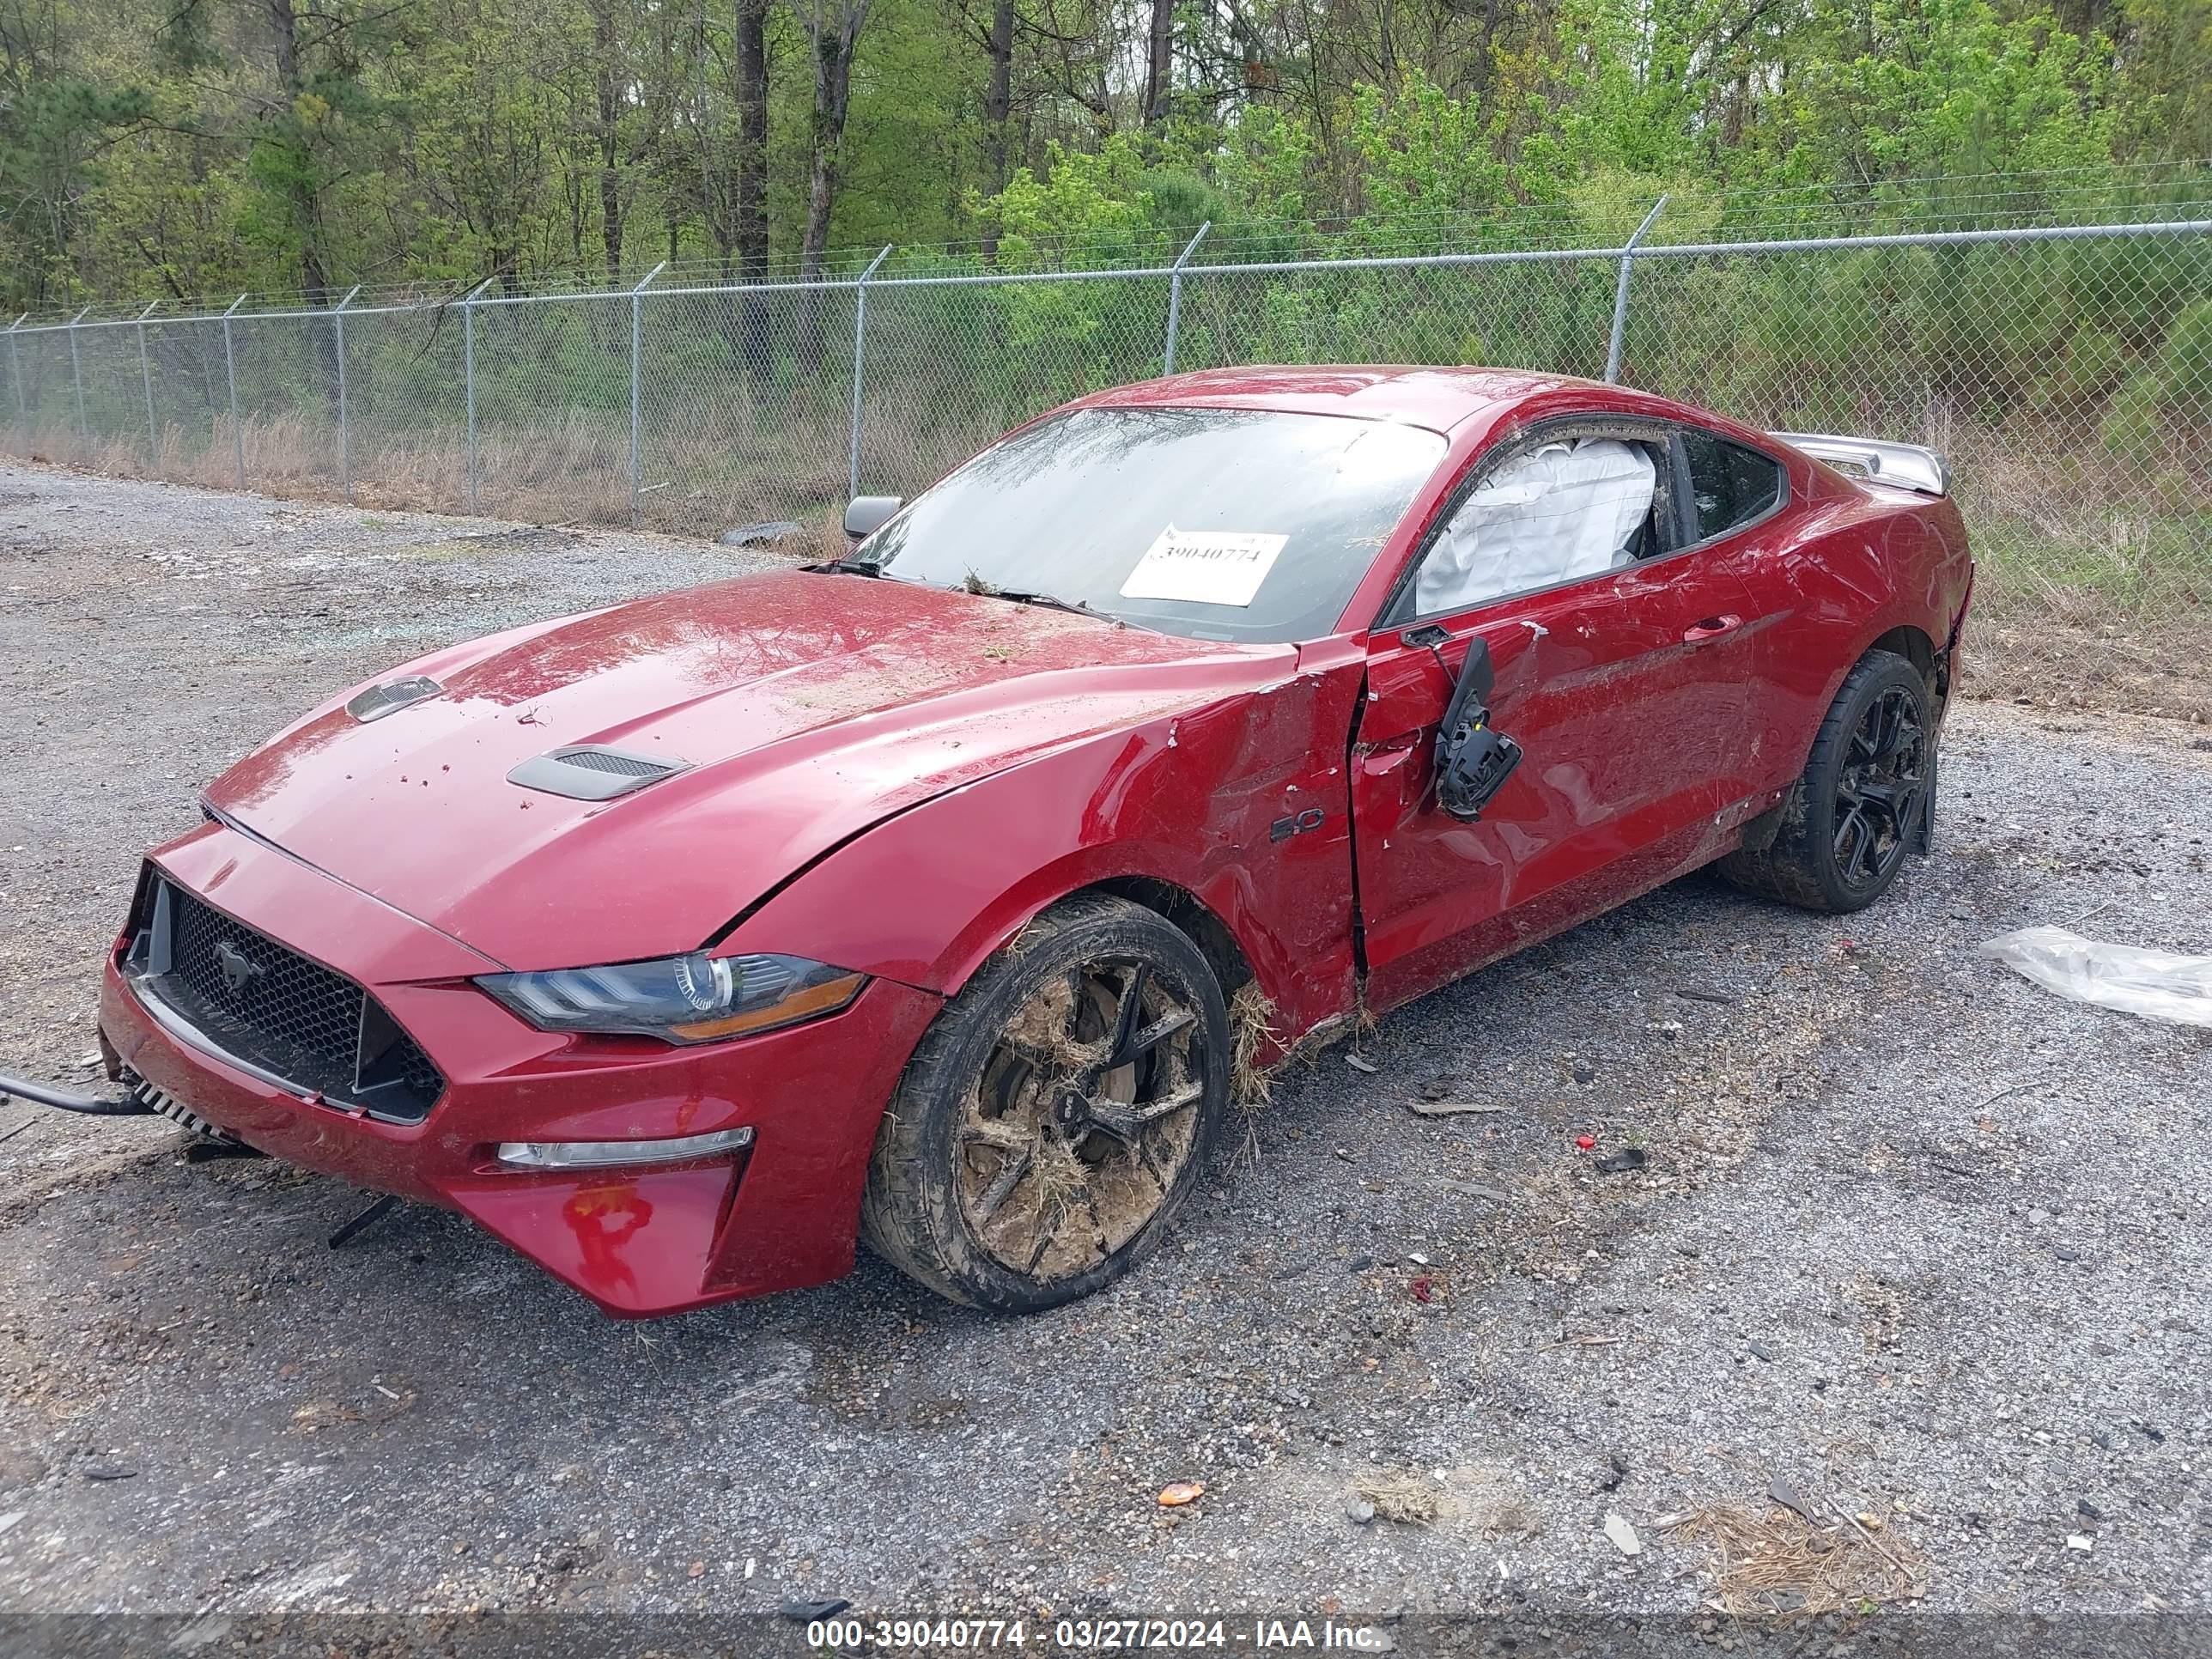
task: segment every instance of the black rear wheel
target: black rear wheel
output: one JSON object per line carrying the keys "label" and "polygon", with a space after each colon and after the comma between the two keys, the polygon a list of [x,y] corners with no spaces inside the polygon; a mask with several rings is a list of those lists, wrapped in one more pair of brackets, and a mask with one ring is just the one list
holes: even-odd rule
{"label": "black rear wheel", "polygon": [[1911,684],[1886,684],[1860,714],[1839,765],[1831,817],[1831,853],[1840,877],[1850,888],[1877,892],[1895,878],[1923,809],[1927,775],[1927,742],[1923,707],[1925,697],[1916,672]]}
{"label": "black rear wheel", "polygon": [[1786,806],[1784,824],[1770,848],[1732,853],[1718,866],[1725,876],[1744,890],[1808,908],[1846,914],[1863,908],[1889,889],[1933,810],[1934,743],[1928,684],[1911,662],[1894,653],[1877,650],[1862,659],[1847,676],[1818,732],[1800,782]]}

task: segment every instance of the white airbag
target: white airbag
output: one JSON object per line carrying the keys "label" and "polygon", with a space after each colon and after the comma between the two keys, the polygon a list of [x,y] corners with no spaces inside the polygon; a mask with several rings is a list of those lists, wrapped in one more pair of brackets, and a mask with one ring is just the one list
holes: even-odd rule
{"label": "white airbag", "polygon": [[1429,615],[1465,607],[1487,599],[1542,587],[1632,562],[1626,545],[1650,510],[1656,487],[1654,463],[1640,447],[1619,441],[1596,439],[1545,445],[1501,465],[1468,497],[1424,563],[1416,580],[1416,614]]}

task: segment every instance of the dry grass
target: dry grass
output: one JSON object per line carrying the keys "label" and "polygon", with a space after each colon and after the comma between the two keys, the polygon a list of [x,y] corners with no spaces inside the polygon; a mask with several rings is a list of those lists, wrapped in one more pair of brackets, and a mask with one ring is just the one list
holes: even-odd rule
{"label": "dry grass", "polygon": [[1053,1135],[1039,1136],[1032,1152],[1035,1162],[1033,1174],[1040,1212],[1048,1225],[1056,1230],[1086,1200],[1089,1192],[1090,1174],[1070,1144]]}
{"label": "dry grass", "polygon": [[[635,504],[639,526],[672,533],[712,536],[735,524],[787,518],[813,527],[825,554],[842,552],[842,514],[847,484],[842,417],[788,410],[781,422],[746,404],[704,410],[698,421],[659,422],[648,433]],[[157,453],[149,456],[144,436],[84,440],[68,427],[27,429],[0,424],[0,451],[120,477],[152,477],[227,489],[238,488],[240,449],[249,488],[280,498],[329,501],[347,499],[336,432],[325,419],[290,413],[244,420],[234,433],[226,416],[204,428],[167,428]],[[478,511],[544,525],[628,525],[632,518],[627,426],[599,413],[574,410],[523,423],[484,423],[477,440]],[[349,435],[352,503],[359,507],[453,513],[468,511],[466,433],[457,425],[394,426],[362,420]]]}
{"label": "dry grass", "polygon": [[1273,1024],[1276,1009],[1254,981],[1246,981],[1228,1003],[1231,1042],[1230,1071],[1231,1100],[1241,1111],[1243,1139],[1235,1158],[1244,1164],[1257,1165],[1261,1152],[1258,1128],[1260,1116],[1273,1100],[1273,1074],[1283,1062],[1280,1042]]}
{"label": "dry grass", "polygon": [[1714,1505],[1682,1517],[1668,1528],[1676,1538],[1704,1543],[1710,1554],[1703,1570],[1712,1608],[1741,1618],[1792,1620],[1839,1612],[1869,1613],[1883,1603],[1917,1595],[1926,1575],[1917,1552],[1895,1535],[1881,1536],[1840,1516],[1831,1524],[1815,1525],[1791,1510],[1777,1505],[1761,1512],[1737,1505]]}
{"label": "dry grass", "polygon": [[810,519],[803,515],[799,521],[808,530],[810,540],[803,546],[794,542],[790,550],[817,561],[827,562],[842,558],[851,552],[854,544],[844,533],[842,507],[835,504],[817,510]]}
{"label": "dry grass", "polygon": [[1231,1085],[1232,1098],[1250,1112],[1255,1112],[1272,1100],[1273,1086],[1270,1068],[1262,1060],[1279,1045],[1273,1023],[1276,1009],[1254,981],[1248,981],[1230,1000],[1229,1010],[1231,1035]]}
{"label": "dry grass", "polygon": [[1373,1505],[1377,1518],[1401,1523],[1426,1525],[1435,1522],[1442,1507],[1440,1490],[1431,1480],[1415,1470],[1378,1470],[1360,1476],[1353,1484],[1356,1495]]}
{"label": "dry grass", "polygon": [[[2054,465],[2050,445],[2013,441],[1976,447],[1964,434],[1952,457],[1965,478],[1981,570],[1960,684],[1964,695],[2050,707],[2112,709],[2212,723],[2212,536],[2206,502],[2174,465],[2147,478],[2140,464],[2076,453]],[[847,490],[846,411],[836,398],[719,392],[691,405],[649,410],[635,511],[639,526],[672,534],[711,537],[736,524],[788,518],[810,530],[805,552],[823,558],[842,555],[842,511]],[[143,435],[82,440],[70,426],[0,425],[0,451],[97,471],[229,489],[238,485],[240,450],[251,488],[281,498],[345,500],[335,429],[320,410],[195,425],[168,424],[151,454]],[[549,411],[518,420],[514,409],[491,409],[478,428],[478,511],[547,526],[629,525],[632,514],[626,419],[605,410]],[[372,415],[356,420],[350,442],[353,504],[366,509],[467,511],[466,435],[456,422],[413,423]],[[873,487],[913,490],[966,456],[981,410],[948,407],[894,384],[872,395],[864,429],[861,477]]]}
{"label": "dry grass", "polygon": [[[1006,1038],[1031,1056],[1043,1059],[1065,1073],[1077,1073],[1105,1060],[1109,1044],[1105,1039],[1084,1043],[1072,1035],[1074,1009],[1072,992],[1065,983],[1055,980],[1042,988],[1018,1012],[1006,1028]],[[1018,934],[1011,948],[1018,952],[1023,940]]]}
{"label": "dry grass", "polygon": [[2182,619],[2159,625],[2124,623],[2107,616],[2087,626],[2058,620],[2061,611],[2081,609],[2078,597],[2061,595],[2042,617],[2012,611],[1971,621],[1961,693],[1972,698],[2063,709],[2100,709],[2160,716],[2199,724],[2212,723],[2212,608],[2200,620]]}

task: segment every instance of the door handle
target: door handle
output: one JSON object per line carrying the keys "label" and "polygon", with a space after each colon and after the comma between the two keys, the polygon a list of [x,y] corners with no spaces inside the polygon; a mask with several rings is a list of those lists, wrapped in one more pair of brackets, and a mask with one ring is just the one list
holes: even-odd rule
{"label": "door handle", "polygon": [[1734,613],[1705,618],[1690,627],[1682,635],[1684,644],[1693,647],[1711,642],[1733,631],[1742,624],[1741,617]]}

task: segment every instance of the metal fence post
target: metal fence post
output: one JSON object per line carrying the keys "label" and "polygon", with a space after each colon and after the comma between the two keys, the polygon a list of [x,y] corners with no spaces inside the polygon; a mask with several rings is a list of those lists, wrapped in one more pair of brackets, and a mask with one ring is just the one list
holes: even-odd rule
{"label": "metal fence post", "polygon": [[159,469],[160,435],[156,424],[144,325],[144,320],[160,306],[158,301],[148,306],[135,322],[141,366],[149,441],[149,469]]}
{"label": "metal fence post", "polygon": [[641,297],[644,291],[665,266],[666,260],[657,264],[631,291],[629,478],[629,519],[633,528],[638,525],[641,478]]}
{"label": "metal fence post", "polygon": [[1636,249],[1666,204],[1668,197],[1663,193],[1651,208],[1621,251],[1604,381],[1613,384],[1618,380],[1623,350],[1630,280]]}
{"label": "metal fence post", "polygon": [[11,376],[18,413],[17,420],[28,428],[27,406],[20,362],[20,347],[14,336],[29,314],[27,311],[20,315],[6,331],[9,346]]}
{"label": "metal fence post", "polygon": [[360,284],[356,284],[331,312],[335,334],[339,451],[343,497],[349,505],[354,501],[350,471],[347,369],[343,313],[360,291]]}
{"label": "metal fence post", "polygon": [[221,319],[224,347],[229,412],[233,428],[234,457],[239,489],[242,491],[247,488],[241,423],[239,409],[233,339],[232,317],[248,295],[243,291],[222,313]]}
{"label": "metal fence post", "polygon": [[1180,301],[1183,269],[1211,228],[1209,221],[1203,222],[1174,263],[1170,279],[1170,296],[1162,374],[1171,376],[1175,372],[1179,334]]}
{"label": "metal fence post", "polygon": [[848,500],[859,495],[860,461],[862,425],[862,398],[866,313],[866,288],[872,276],[892,251],[893,245],[885,245],[863,271],[856,287],[856,313],[850,413],[848,425]]}
{"label": "metal fence post", "polygon": [[78,431],[81,441],[88,443],[88,430],[86,416],[77,331],[77,325],[93,307],[87,305],[68,324]]}
{"label": "metal fence post", "polygon": [[465,356],[464,368],[466,416],[465,441],[465,486],[468,511],[473,516],[478,510],[477,408],[474,375],[475,351],[474,302],[494,279],[487,276],[459,301],[463,318]]}

